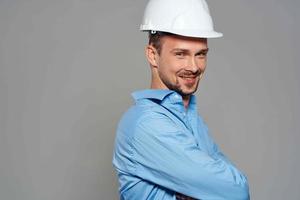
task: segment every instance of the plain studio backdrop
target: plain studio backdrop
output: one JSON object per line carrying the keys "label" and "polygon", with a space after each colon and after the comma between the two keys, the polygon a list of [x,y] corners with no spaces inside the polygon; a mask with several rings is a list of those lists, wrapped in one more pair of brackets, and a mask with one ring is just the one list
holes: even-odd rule
{"label": "plain studio backdrop", "polygon": [[[84,0],[0,0],[0,200],[118,200],[118,183],[111,162],[116,126],[121,115],[132,103],[130,93],[139,89],[149,88],[150,71],[144,55],[144,47],[147,37],[138,30],[147,0],[112,0],[108,1]],[[300,80],[299,13],[300,3],[296,0],[281,1],[277,0],[227,1],[208,0],[216,30],[224,33],[224,38],[208,40],[210,49],[207,70],[196,94],[200,113],[208,124],[211,134],[224,152],[249,178],[252,200],[265,200],[300,199],[299,181],[300,158],[299,154],[300,128]]]}

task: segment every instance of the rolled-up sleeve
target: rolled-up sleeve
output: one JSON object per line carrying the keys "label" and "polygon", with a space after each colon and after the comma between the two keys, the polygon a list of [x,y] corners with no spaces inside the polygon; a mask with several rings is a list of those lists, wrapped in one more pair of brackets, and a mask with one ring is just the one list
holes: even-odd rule
{"label": "rolled-up sleeve", "polygon": [[174,191],[197,199],[210,200],[249,200],[249,190],[247,180],[243,174],[229,162],[222,159],[221,154],[218,156],[212,156],[202,150],[197,145],[195,140],[192,135],[177,127],[176,124],[167,117],[158,113],[154,113],[140,120],[134,131],[134,136],[132,140],[135,168],[135,175],[145,180]]}

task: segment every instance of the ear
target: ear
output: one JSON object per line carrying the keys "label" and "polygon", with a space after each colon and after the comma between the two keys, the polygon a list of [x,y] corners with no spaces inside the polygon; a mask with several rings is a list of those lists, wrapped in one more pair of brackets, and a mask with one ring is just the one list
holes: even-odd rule
{"label": "ear", "polygon": [[146,57],[148,61],[152,67],[157,67],[158,63],[157,61],[158,57],[158,53],[156,49],[151,45],[147,45],[145,49],[145,51]]}

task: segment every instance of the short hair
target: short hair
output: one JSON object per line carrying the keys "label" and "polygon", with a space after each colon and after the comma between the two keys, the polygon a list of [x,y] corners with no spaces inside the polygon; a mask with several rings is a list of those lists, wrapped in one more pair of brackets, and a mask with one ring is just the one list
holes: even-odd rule
{"label": "short hair", "polygon": [[162,44],[162,38],[165,36],[170,35],[174,35],[174,34],[166,32],[156,31],[149,31],[148,36],[149,41],[148,44],[151,45],[157,50],[158,54],[162,53],[161,52]]}

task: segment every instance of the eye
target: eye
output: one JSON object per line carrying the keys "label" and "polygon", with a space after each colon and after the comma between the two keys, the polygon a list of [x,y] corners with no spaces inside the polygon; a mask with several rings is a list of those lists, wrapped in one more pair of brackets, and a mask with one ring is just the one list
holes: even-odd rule
{"label": "eye", "polygon": [[184,52],[176,52],[174,53],[176,57],[181,58],[183,58],[185,56]]}
{"label": "eye", "polygon": [[206,58],[207,54],[207,52],[200,52],[196,54],[197,57],[202,58]]}

